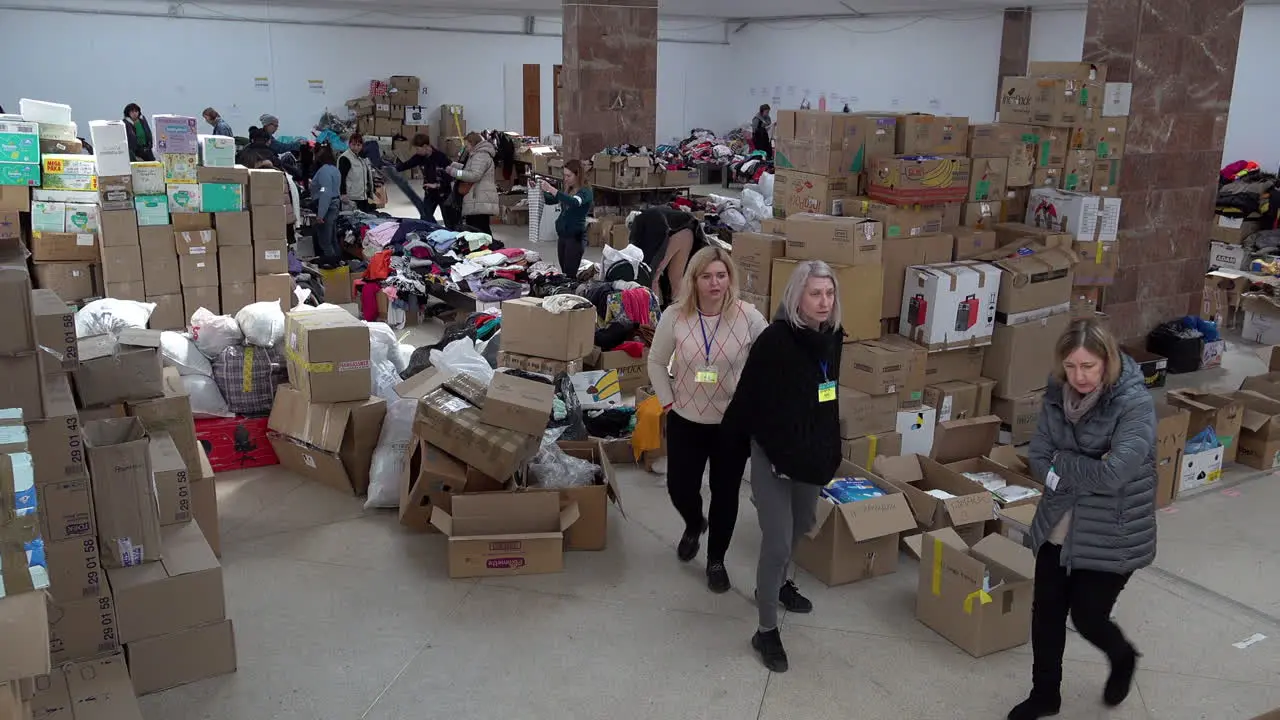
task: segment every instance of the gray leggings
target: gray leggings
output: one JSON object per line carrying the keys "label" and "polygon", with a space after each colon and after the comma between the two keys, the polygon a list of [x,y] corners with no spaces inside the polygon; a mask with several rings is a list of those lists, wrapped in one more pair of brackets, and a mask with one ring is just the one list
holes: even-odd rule
{"label": "gray leggings", "polygon": [[778,477],[772,470],[772,465],[759,445],[753,440],[751,444],[751,486],[762,537],[757,569],[756,593],[760,629],[766,631],[776,629],[778,625],[779,592],[787,578],[793,548],[800,538],[811,529],[816,518],[816,506],[822,487]]}

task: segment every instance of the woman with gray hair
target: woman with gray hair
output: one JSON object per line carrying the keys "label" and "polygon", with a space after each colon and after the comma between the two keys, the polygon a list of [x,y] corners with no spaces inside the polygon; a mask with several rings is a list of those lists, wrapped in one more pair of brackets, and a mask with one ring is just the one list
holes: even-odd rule
{"label": "woman with gray hair", "polygon": [[753,344],[723,422],[737,439],[738,448],[750,447],[752,491],[762,535],[757,571],[756,600],[760,625],[751,642],[769,671],[786,672],[789,663],[778,630],[778,605],[794,613],[809,613],[814,608],[788,577],[793,545],[813,527],[820,490],[832,479],[841,461],[838,402],[838,378],[843,338],[839,289],[831,268],[822,261],[803,261],[796,267],[784,291],[772,322]]}

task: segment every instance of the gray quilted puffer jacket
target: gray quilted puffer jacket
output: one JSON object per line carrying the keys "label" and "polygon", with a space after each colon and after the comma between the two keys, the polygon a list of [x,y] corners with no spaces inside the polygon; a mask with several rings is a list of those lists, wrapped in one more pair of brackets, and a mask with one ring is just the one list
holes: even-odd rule
{"label": "gray quilted puffer jacket", "polygon": [[1155,464],[1155,428],[1157,423],[1153,402],[1136,362],[1124,355],[1122,376],[1110,390],[1075,426],[1067,421],[1063,408],[1063,386],[1051,378],[1029,454],[1029,465],[1036,480],[1043,483],[1051,466],[1060,477],[1056,492],[1046,487],[1030,532],[1030,548],[1036,552],[1068,509],[1073,513],[1061,556],[1063,567],[1125,574],[1152,564],[1156,550],[1155,492],[1157,483]]}

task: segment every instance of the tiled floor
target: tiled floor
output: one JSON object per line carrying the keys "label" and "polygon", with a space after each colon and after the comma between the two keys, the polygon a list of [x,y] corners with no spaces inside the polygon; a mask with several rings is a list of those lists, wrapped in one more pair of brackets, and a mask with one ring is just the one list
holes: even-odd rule
{"label": "tiled floor", "polygon": [[[148,720],[234,719],[383,720],[426,717],[465,720],[590,718],[637,719],[855,718],[859,720],[1001,718],[1026,692],[1030,665],[1029,646],[974,660],[914,619],[915,563],[904,557],[898,574],[830,590],[802,572],[797,581],[817,605],[813,615],[786,617],[783,632],[791,656],[792,672],[770,676],[747,646],[755,618],[750,598],[759,539],[753,506],[745,500],[727,565],[736,588],[719,597],[704,590],[701,560],[681,566],[673,551],[680,525],[660,478],[629,467],[619,473],[627,517],[613,513],[608,551],[568,554],[564,574],[481,581],[448,580],[442,537],[404,533],[389,512],[364,511],[357,500],[275,468],[219,475],[218,490],[224,529],[226,588],[239,646],[240,672],[142,699]],[[1098,701],[1107,666],[1101,656],[1074,634],[1068,642],[1063,718],[1236,719],[1280,707],[1280,536],[1271,529],[1280,510],[1280,483],[1270,475],[1233,473],[1223,485],[1160,513],[1160,552],[1154,567],[1138,573],[1119,601],[1118,620],[1144,652],[1136,692],[1124,706],[1108,713]],[[1200,374],[1195,382],[1232,390],[1243,376],[1264,370],[1251,348],[1236,347],[1223,370]],[[1231,645],[1256,633],[1270,637],[1241,651]]]}

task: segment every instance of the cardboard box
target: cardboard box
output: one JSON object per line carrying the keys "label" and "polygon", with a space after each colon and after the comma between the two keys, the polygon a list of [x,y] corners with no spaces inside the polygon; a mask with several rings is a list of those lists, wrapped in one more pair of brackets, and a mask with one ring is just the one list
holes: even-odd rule
{"label": "cardboard box", "polygon": [[869,340],[845,346],[842,352],[840,372],[840,384],[850,389],[872,395],[895,395],[911,383],[914,358],[914,351],[908,346],[896,345],[880,340]]}
{"label": "cardboard box", "polygon": [[150,330],[129,330],[122,332],[116,339],[108,335],[79,338],[79,351],[81,364],[74,372],[75,386],[82,406],[86,407],[149,399],[164,394],[159,351],[159,332]]}
{"label": "cardboard box", "polygon": [[255,247],[234,246],[221,249],[217,256],[220,284],[224,285],[229,284],[252,283],[255,276],[254,269]]}
{"label": "cardboard box", "polygon": [[155,226],[141,229],[140,235],[143,281],[147,293],[153,295],[164,295],[180,293],[181,288],[180,269],[178,257],[174,244],[174,235],[168,226]]}
{"label": "cardboard box", "polygon": [[1029,443],[1035,434],[1043,402],[1044,391],[1038,390],[1016,398],[992,397],[992,413],[1001,418],[999,441],[1003,444],[1018,445]]}
{"label": "cardboard box", "polygon": [[425,395],[420,401],[415,422],[415,432],[429,442],[492,478],[504,480],[512,475],[532,457],[538,445],[538,437],[482,423],[480,409],[440,387]]}
{"label": "cardboard box", "polygon": [[163,397],[146,400],[127,402],[126,409],[128,416],[139,418],[150,435],[167,434],[173,442],[188,471],[188,477],[193,482],[200,477],[201,459],[201,446],[197,439],[190,401],[176,368],[165,368],[163,375]]}
{"label": "cardboard box", "polygon": [[78,365],[78,343],[76,338],[75,319],[75,312],[51,290],[38,289],[31,292],[31,306],[35,335],[38,343],[46,351],[43,366],[47,374],[60,373],[73,369]]}
{"label": "cardboard box", "polygon": [[[187,467],[172,438],[165,432],[149,432],[150,438],[149,453],[160,516],[161,526],[167,526],[188,523],[192,520],[191,511],[190,484]],[[170,556],[166,543],[166,557]]]}
{"label": "cardboard box", "polygon": [[112,176],[99,176],[98,203],[102,211],[134,211],[132,181],[131,174]]}
{"label": "cardboard box", "polygon": [[1029,550],[1000,535],[988,535],[971,546],[949,527],[925,534],[921,547],[916,612],[920,621],[973,656],[978,657],[1026,644],[1030,637],[1035,560]]}
{"label": "cardboard box", "polygon": [[141,302],[145,301],[145,286],[143,282],[139,281],[134,282],[120,283],[107,283],[105,287],[104,296],[112,298]]}
{"label": "cardboard box", "polygon": [[862,466],[874,464],[875,458],[881,455],[893,457],[901,454],[902,446],[902,436],[896,432],[889,432],[876,434],[848,440],[842,440],[841,444],[843,457],[854,464]]}
{"label": "cardboard box", "polygon": [[183,231],[174,233],[175,249],[179,256],[208,256],[216,254],[218,249],[216,230],[199,230],[197,231]]}
{"label": "cardboard box", "polygon": [[1128,119],[1123,117],[1102,117],[1081,124],[1073,129],[1071,143],[1072,148],[1095,151],[1099,161],[1123,158],[1128,127]]}
{"label": "cardboard box", "polygon": [[961,207],[961,216],[960,227],[984,231],[990,230],[1004,215],[1004,204],[1000,202],[983,202],[964,203]]}
{"label": "cardboard box", "polygon": [[1027,224],[1073,235],[1076,240],[1084,242],[1099,242],[1116,241],[1118,232],[1121,200],[1043,188],[1039,188],[1032,191],[1026,219]]}
{"label": "cardboard box", "polygon": [[904,353],[903,358],[909,358],[909,367],[905,381],[897,390],[900,408],[906,409],[919,407],[923,401],[923,391],[926,384],[926,376],[929,353],[927,349],[899,335],[889,334],[879,340],[880,345],[894,348]]}
{"label": "cardboard box", "polygon": [[73,713],[78,717],[105,718],[112,720],[142,720],[143,716],[139,707],[124,655],[118,651],[110,655],[68,664],[49,675],[37,679],[36,684],[41,690],[33,700],[37,713],[35,717],[50,720],[70,720]]}
{"label": "cardboard box", "polygon": [[[1169,404],[1190,411],[1187,433],[1188,439],[1195,436],[1208,427],[1212,427],[1223,447],[1222,462],[1235,462],[1243,420],[1244,409],[1239,401],[1230,397],[1193,389],[1176,389],[1170,391],[1166,397]],[[1189,456],[1186,461],[1193,460]]]}
{"label": "cardboard box", "polygon": [[1175,497],[1179,497],[1185,492],[1196,490],[1221,480],[1223,463],[1227,452],[1227,448],[1215,448],[1195,453],[1184,453],[1182,458],[1181,469]]}
{"label": "cardboard box", "polygon": [[223,282],[220,295],[222,313],[233,316],[241,309],[256,302],[256,286],[255,282],[235,283],[229,283]]}
{"label": "cardboard box", "polygon": [[0,356],[0,397],[5,398],[5,405],[22,410],[22,416],[37,418],[43,414],[44,408],[42,363],[45,352],[32,352],[14,356]]}
{"label": "cardboard box", "polygon": [[85,298],[95,295],[94,272],[95,265],[89,263],[71,262],[60,262],[56,263],[33,263],[33,270],[35,285],[40,288],[50,290],[69,302],[78,303]]}
{"label": "cardboard box", "polygon": [[896,426],[899,403],[897,393],[886,395],[872,395],[847,387],[841,387],[839,393],[839,410],[841,433],[841,439],[851,439],[871,435],[892,432]]}
{"label": "cardboard box", "polygon": [[969,119],[964,117],[951,117],[916,114],[898,116],[895,148],[897,154],[916,155],[963,155],[967,150],[969,131]]}
{"label": "cardboard box", "polygon": [[220,302],[220,288],[216,286],[208,286],[204,287],[184,287],[182,291],[185,315],[189,317],[201,308],[205,308],[215,315],[222,314]]}
{"label": "cardboard box", "polygon": [[[28,450],[31,454],[35,470],[35,481],[37,485],[78,477],[88,477],[85,468],[78,416],[69,378],[65,373],[43,377],[43,412],[40,419],[26,420]],[[52,539],[46,534],[45,540]],[[42,508],[41,515],[46,514]]]}
{"label": "cardboard box", "polygon": [[252,246],[252,236],[251,213],[246,212],[223,212],[214,214],[214,224],[217,234],[217,240],[220,247]]}
{"label": "cardboard box", "polygon": [[1121,349],[1123,353],[1127,355],[1137,363],[1144,377],[1144,383],[1149,388],[1160,388],[1165,386],[1167,379],[1168,360],[1164,357],[1148,351],[1144,348],[1125,344]]}
{"label": "cardboard box", "polygon": [[937,233],[942,231],[943,223],[943,210],[941,206],[926,206],[916,205],[900,206],[860,197],[845,203],[845,208],[851,208],[854,215],[870,218],[879,222],[884,226],[884,237],[888,239]]}
{"label": "cardboard box", "polygon": [[1091,185],[1091,192],[1102,197],[1118,198],[1120,193],[1120,182],[1122,163],[1121,159],[1099,160],[1094,164]]}
{"label": "cardboard box", "polygon": [[962,381],[950,381],[927,386],[924,393],[924,403],[935,409],[938,422],[966,419],[991,414],[992,394],[995,385],[994,381],[984,379],[978,382]]}
{"label": "cardboard box", "polygon": [[326,403],[367,400],[372,388],[369,338],[367,328],[345,310],[336,309],[289,314],[286,319],[288,373],[290,381],[308,402]]}
{"label": "cardboard box", "polygon": [[1063,305],[1059,314],[1016,325],[996,324],[983,364],[983,376],[997,380],[995,395],[1005,398],[1015,398],[1046,388],[1049,370],[1053,367],[1057,342],[1072,321],[1068,305]]}
{"label": "cardboard box", "polygon": [[589,308],[556,314],[543,310],[541,298],[522,298],[501,303],[504,322],[503,348],[509,352],[569,362],[587,356],[594,347],[595,311]]}
{"label": "cardboard box", "polygon": [[231,619],[185,629],[171,634],[129,643],[126,648],[134,691],[139,695],[157,692],[200,680],[234,672],[237,668],[234,629]]}
{"label": "cardboard box", "polygon": [[989,344],[994,325],[1001,270],[989,264],[966,261],[952,264],[912,267],[908,269],[900,313],[899,333],[928,348],[932,352],[979,346]]}
{"label": "cardboard box", "polygon": [[509,491],[513,489],[508,482],[496,480],[469,468],[464,463],[421,439],[414,437],[406,447],[406,456],[400,491],[399,517],[401,525],[420,532],[437,532],[430,520],[433,507],[440,507],[446,512],[452,512],[452,497],[464,493],[468,494]]}
{"label": "cardboard box", "polygon": [[967,202],[999,201],[1005,194],[1007,187],[1008,158],[976,158],[971,161],[970,180]]}
{"label": "cardboard box", "polygon": [[120,648],[114,602],[109,589],[104,587],[99,596],[71,602],[48,602],[49,657],[54,665],[61,665],[70,661],[87,659],[105,653],[113,652]]}
{"label": "cardboard box", "polygon": [[922,157],[907,155],[875,159],[870,165],[868,194],[871,198],[893,204],[934,204],[964,201],[968,193],[971,175],[971,160],[961,156],[930,156]]}
{"label": "cardboard box", "polygon": [[213,229],[213,222],[214,214],[202,212],[174,214],[171,218],[171,224],[174,232],[195,232]]}
{"label": "cardboard box", "polygon": [[222,620],[226,617],[222,569],[197,525],[188,523],[165,528],[163,533],[164,561],[133,567],[109,570],[108,575],[115,601],[119,639],[127,645],[142,639],[175,633],[184,629]]}
{"label": "cardboard box", "polygon": [[553,376],[553,377],[561,373],[574,374],[580,372],[584,369],[583,359],[568,361],[553,360],[510,352],[502,349],[497,358],[498,367],[516,369]]}
{"label": "cardboard box", "polygon": [[967,154],[972,158],[1003,158],[1008,160],[1018,146],[1026,143],[1025,136],[1034,133],[1034,129],[1026,125],[1004,122],[997,123],[975,124],[969,126],[969,134]]}
{"label": "cardboard box", "polygon": [[159,560],[161,556],[160,518],[155,485],[152,480],[147,436],[143,424],[136,418],[93,420],[82,429],[93,488],[93,499],[104,566],[110,568],[129,567]]}
{"label": "cardboard box", "polygon": [[249,184],[250,177],[248,168],[236,165],[228,167],[212,167],[202,166],[197,169],[197,181],[201,184],[225,184],[245,186]]}
{"label": "cardboard box", "polygon": [[578,505],[572,502],[561,511],[559,493],[492,493],[454,496],[451,514],[438,507],[432,511],[432,524],[448,537],[448,570],[450,578],[492,577],[559,572],[563,569],[564,534],[579,518]]}
{"label": "cardboard box", "polygon": [[845,460],[838,470],[837,477],[856,477],[868,480],[885,492],[884,496],[849,503],[837,504],[824,496],[819,499],[813,528],[800,539],[795,550],[795,562],[829,586],[837,586],[896,572],[899,554],[898,545],[899,533],[915,530],[915,521],[906,499],[896,487],[862,468]]}
{"label": "cardboard box", "polygon": [[1164,507],[1172,503],[1176,497],[1181,473],[1182,457],[1185,450],[1190,416],[1189,411],[1158,401],[1156,408],[1158,423],[1156,429],[1156,460],[1157,480],[1156,503],[1158,507]]}
{"label": "cardboard box", "polygon": [[367,397],[363,400],[350,402],[308,402],[305,393],[293,386],[281,385],[277,390],[268,424],[270,443],[283,466],[307,478],[356,495],[364,494],[368,488],[370,463],[386,413],[386,401],[380,398]]}
{"label": "cardboard box", "polygon": [[255,213],[260,206],[280,206],[284,204],[283,198],[289,193],[287,182],[282,171],[271,169],[249,169],[249,203]]}
{"label": "cardboard box", "polygon": [[[981,538],[985,521],[992,517],[993,499],[990,493],[977,484],[948,469],[935,460],[919,455],[906,455],[895,457],[878,456],[875,471],[905,494],[920,528],[926,531],[953,528],[964,537]],[[929,494],[930,490],[939,490],[954,496],[945,499]]]}
{"label": "cardboard box", "polygon": [[844,202],[858,195],[857,179],[844,176],[831,177],[791,170],[779,169],[775,172],[774,209],[774,218],[786,218],[797,213],[813,213],[843,215]]}
{"label": "cardboard box", "polygon": [[1270,470],[1280,466],[1280,401],[1258,392],[1247,390],[1243,390],[1230,394],[1231,398],[1240,402],[1243,407],[1242,424],[1238,450],[1238,460],[1241,464],[1260,470]]}
{"label": "cardboard box", "polygon": [[148,329],[182,331],[186,328],[188,318],[186,317],[183,294],[179,293],[160,295],[147,295],[145,301],[156,305],[148,322]]}
{"label": "cardboard box", "polygon": [[899,316],[906,274],[908,267],[949,262],[952,258],[954,241],[952,234],[924,234],[920,235],[897,237],[885,243],[882,255],[884,271],[884,289],[882,298],[881,319],[895,318]]}
{"label": "cardboard box", "polygon": [[85,537],[45,543],[45,554],[49,576],[49,592],[56,602],[74,602],[85,598],[98,597],[104,589],[104,577],[96,537]]}
{"label": "cardboard box", "polygon": [[[255,241],[253,259],[254,257],[253,272],[257,275],[266,275],[288,273],[289,266],[288,261],[287,241],[282,238],[279,239],[263,239]],[[341,302],[340,297],[329,301],[336,303]]]}
{"label": "cardboard box", "polygon": [[816,260],[847,265],[881,265],[884,241],[882,225],[874,220],[852,217],[835,218],[830,216],[802,213],[788,216],[789,229],[786,238],[786,256],[798,260]]}
{"label": "cardboard box", "polygon": [[1091,193],[1096,163],[1096,152],[1089,150],[1072,150],[1067,153],[1062,189],[1075,192]]}
{"label": "cardboard box", "polygon": [[954,230],[950,233],[954,238],[953,259],[958,261],[977,258],[993,251],[996,247],[996,235],[994,231],[986,230],[977,230],[970,227],[962,227]]}
{"label": "cardboard box", "polygon": [[531,435],[542,436],[550,419],[554,388],[549,384],[497,372],[493,377],[486,392],[481,413],[481,422]]}
{"label": "cardboard box", "polygon": [[[859,265],[855,266],[831,264],[839,289],[843,328],[846,334],[845,343],[876,338],[880,337],[879,320],[884,280],[881,265]],[[796,266],[800,261],[790,258],[774,259],[770,310],[765,317],[773,317],[781,300],[787,283]]]}
{"label": "cardboard box", "polygon": [[1041,248],[1030,244],[999,248],[984,257],[1001,270],[999,294],[996,307],[998,322],[1014,324],[1020,321],[1020,317],[1037,310],[1068,304],[1072,296],[1074,256],[1069,251],[1059,248]]}
{"label": "cardboard box", "polygon": [[1253,220],[1246,220],[1238,216],[1215,215],[1213,224],[1210,231],[1210,239],[1217,242],[1235,245],[1241,245],[1251,235],[1262,230],[1266,229],[1261,222]]}
{"label": "cardboard box", "polygon": [[293,280],[291,275],[286,274],[259,275],[255,279],[258,302],[274,301],[279,303],[283,311],[288,312],[293,306],[294,301],[293,290]]}
{"label": "cardboard box", "polygon": [[784,237],[746,232],[734,233],[731,253],[739,272],[738,285],[740,290],[748,293],[766,295],[770,292],[773,260],[786,255],[786,241]]}
{"label": "cardboard box", "polygon": [[131,203],[128,210],[102,210],[99,214],[99,233],[103,247],[134,246],[139,245],[139,228],[136,214]]}
{"label": "cardboard box", "polygon": [[611,501],[625,515],[613,468],[602,441],[598,440],[583,441],[561,441],[558,446],[569,456],[595,464],[600,468],[593,485],[558,489],[562,505],[577,505],[580,517],[565,533],[564,546],[566,550],[598,551],[607,548],[609,505]]}
{"label": "cardboard box", "polygon": [[637,358],[623,351],[603,351],[598,348],[593,348],[591,354],[585,359],[584,368],[592,370],[613,370],[617,372],[618,385],[622,393],[632,393],[640,387],[649,383],[648,368],[648,360],[649,356],[647,347],[642,353],[641,357]]}
{"label": "cardboard box", "polygon": [[769,295],[759,295],[743,291],[739,293],[739,297],[742,301],[755,307],[762,315],[767,317],[771,304],[771,299]]}
{"label": "cardboard box", "polygon": [[25,678],[48,673],[50,669],[50,653],[51,643],[48,611],[44,593],[29,592],[10,595],[0,598],[0,633],[6,640],[0,644],[0,676],[11,678]]}

